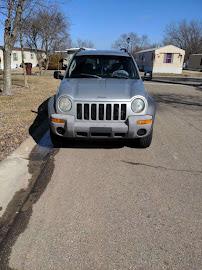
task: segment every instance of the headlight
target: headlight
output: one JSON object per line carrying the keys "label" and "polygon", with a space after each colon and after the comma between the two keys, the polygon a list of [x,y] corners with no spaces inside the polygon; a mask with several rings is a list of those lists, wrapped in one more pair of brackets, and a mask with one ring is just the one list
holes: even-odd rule
{"label": "headlight", "polygon": [[71,101],[68,97],[64,96],[63,96],[59,98],[58,105],[59,109],[63,112],[67,112],[71,110],[72,106],[72,102]]}
{"label": "headlight", "polygon": [[145,102],[140,98],[135,98],[137,99],[134,99],[131,105],[131,107],[133,111],[133,112],[138,113],[144,110],[145,106]]}

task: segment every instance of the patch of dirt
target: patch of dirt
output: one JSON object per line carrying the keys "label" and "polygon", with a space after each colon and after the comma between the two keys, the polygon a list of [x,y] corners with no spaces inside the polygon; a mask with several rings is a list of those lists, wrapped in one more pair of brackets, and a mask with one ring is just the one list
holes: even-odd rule
{"label": "patch of dirt", "polygon": [[[12,96],[4,96],[0,95],[0,160],[2,160],[14,150],[28,137],[30,124],[31,125],[36,117],[36,113],[40,104],[49,97],[55,94],[59,81],[54,79],[51,73],[48,72],[42,76],[28,76],[29,89],[23,86],[23,76],[20,74],[14,74],[12,77]],[[0,88],[2,88],[2,76],[0,76]]]}

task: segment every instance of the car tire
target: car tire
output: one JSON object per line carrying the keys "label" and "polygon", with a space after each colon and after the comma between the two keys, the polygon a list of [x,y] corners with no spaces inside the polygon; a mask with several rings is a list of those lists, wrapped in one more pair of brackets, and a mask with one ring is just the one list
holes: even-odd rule
{"label": "car tire", "polygon": [[153,130],[149,133],[150,134],[146,136],[138,139],[138,146],[141,148],[147,148],[151,145],[153,134]]}
{"label": "car tire", "polygon": [[62,143],[62,138],[54,133],[53,132],[50,128],[50,136],[52,143],[55,148],[57,148],[61,147]]}

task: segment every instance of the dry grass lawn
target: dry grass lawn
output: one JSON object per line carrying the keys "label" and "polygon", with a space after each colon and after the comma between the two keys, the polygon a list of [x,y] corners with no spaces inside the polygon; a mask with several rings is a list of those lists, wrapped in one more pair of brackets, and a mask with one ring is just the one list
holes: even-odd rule
{"label": "dry grass lawn", "polygon": [[[43,76],[29,76],[28,80],[29,84],[29,88],[23,88],[23,76],[19,74],[14,74],[12,79],[13,79],[13,96],[4,96],[0,95],[0,160],[4,159],[4,158],[21,144],[25,140],[29,133],[29,128],[33,122],[37,115],[31,111],[36,111],[41,103],[54,94],[59,83],[59,81],[54,79],[51,72]],[[0,88],[2,88],[2,77],[0,74]]]}

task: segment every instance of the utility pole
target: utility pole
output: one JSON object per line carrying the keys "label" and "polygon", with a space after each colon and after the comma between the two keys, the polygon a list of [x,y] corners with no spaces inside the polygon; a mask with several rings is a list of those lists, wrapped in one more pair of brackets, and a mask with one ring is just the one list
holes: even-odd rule
{"label": "utility pole", "polygon": [[130,49],[129,51],[130,47],[130,37],[128,37],[127,40],[126,40],[128,45],[127,46],[127,50],[130,54]]}

